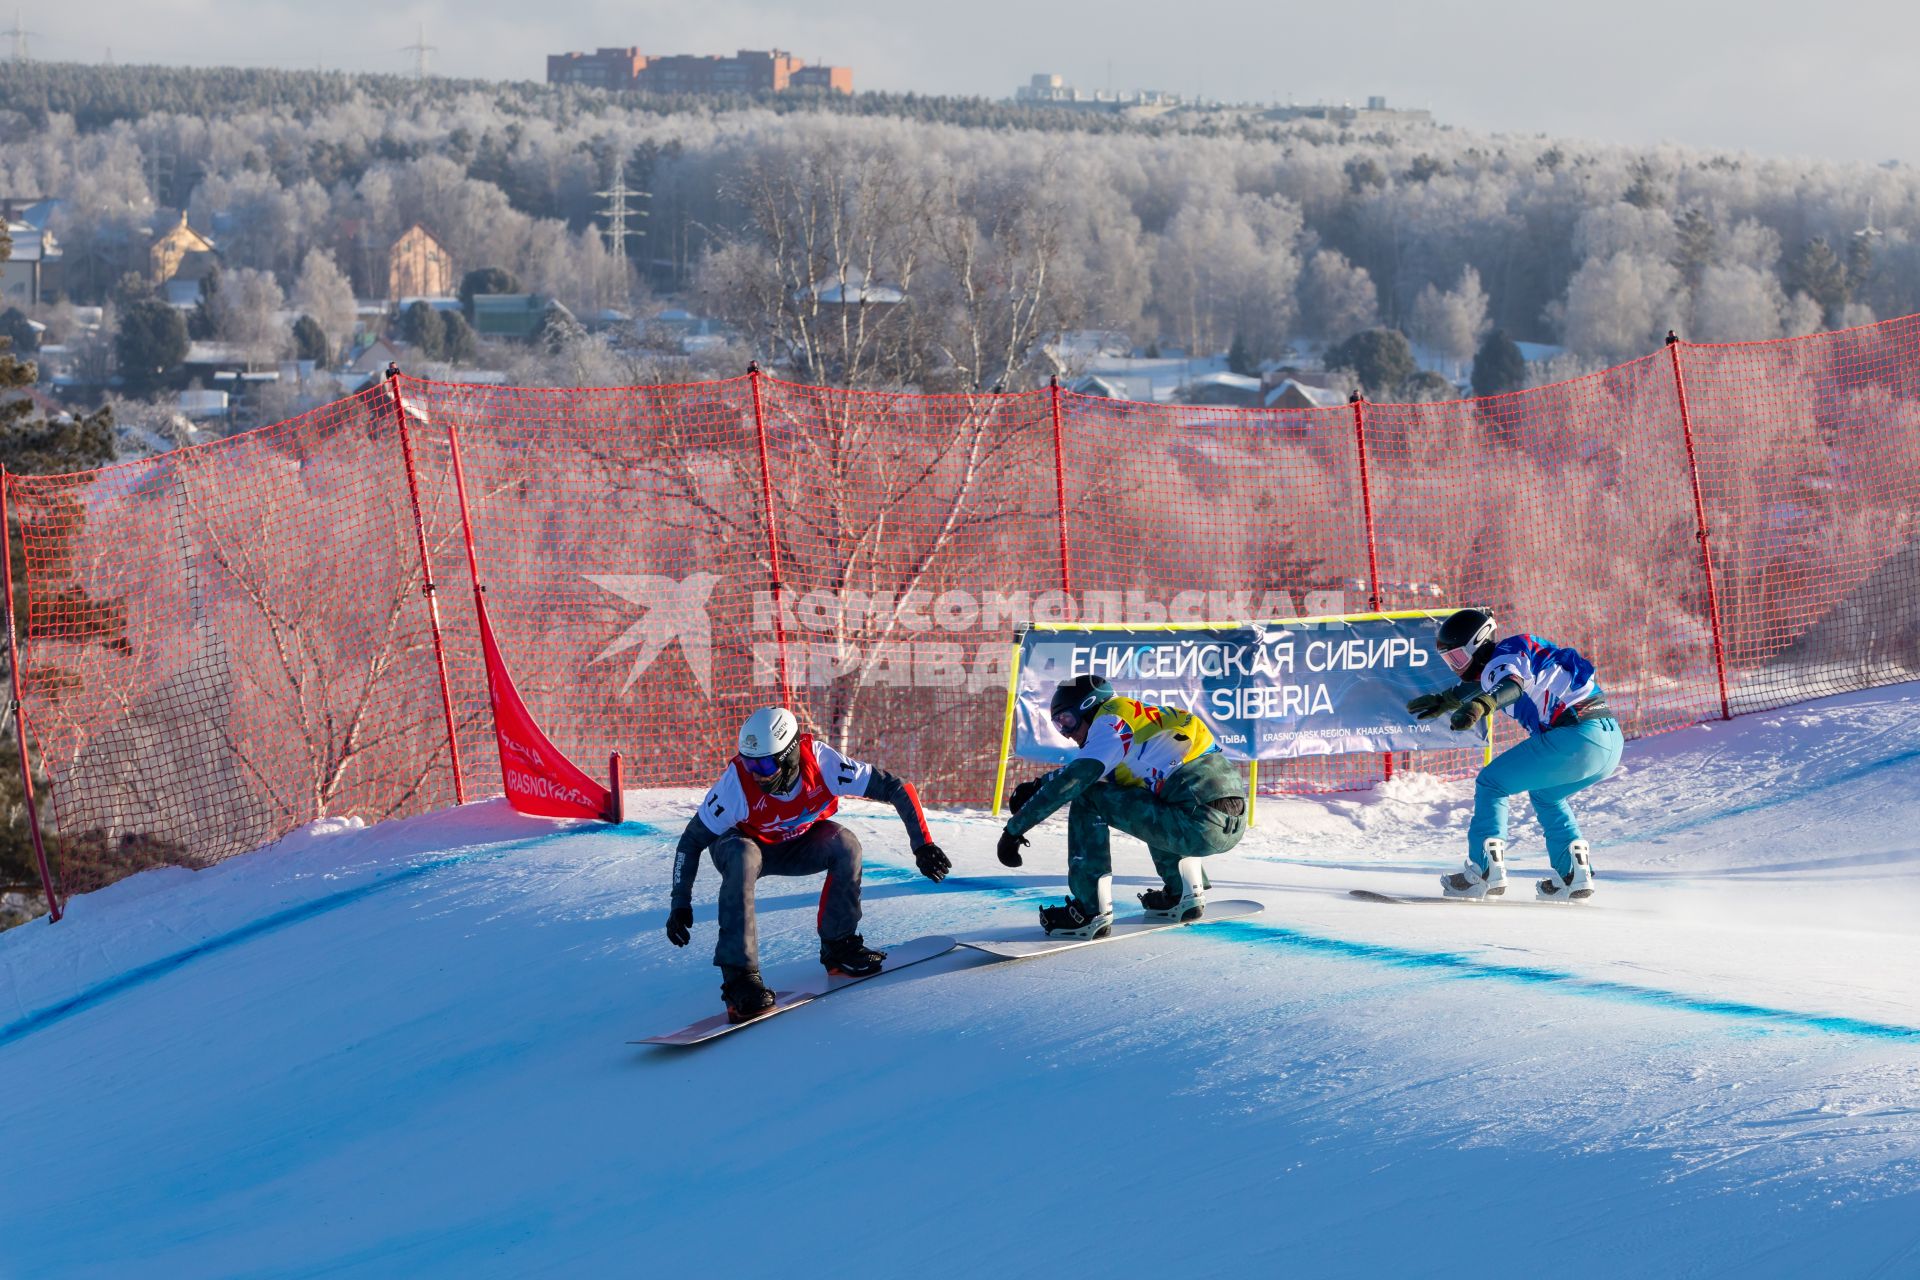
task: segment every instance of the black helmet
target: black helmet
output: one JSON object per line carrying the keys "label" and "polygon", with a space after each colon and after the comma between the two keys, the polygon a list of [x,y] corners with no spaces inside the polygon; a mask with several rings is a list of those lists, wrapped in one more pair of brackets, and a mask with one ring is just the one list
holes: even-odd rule
{"label": "black helmet", "polygon": [[1083,724],[1091,720],[1100,707],[1116,696],[1112,685],[1104,678],[1091,675],[1081,675],[1060,684],[1053,693],[1050,704],[1050,714],[1056,726],[1064,734],[1070,735]]}
{"label": "black helmet", "polygon": [[1473,679],[1485,661],[1484,650],[1493,644],[1496,632],[1495,618],[1485,610],[1469,608],[1455,611],[1441,622],[1433,645],[1452,670],[1466,679]]}

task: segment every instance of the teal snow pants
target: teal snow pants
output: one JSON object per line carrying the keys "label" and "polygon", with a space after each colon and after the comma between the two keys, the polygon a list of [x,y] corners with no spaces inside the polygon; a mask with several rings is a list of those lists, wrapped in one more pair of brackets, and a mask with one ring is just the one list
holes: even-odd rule
{"label": "teal snow pants", "polygon": [[1469,826],[1469,858],[1484,872],[1484,841],[1489,837],[1507,839],[1510,796],[1528,792],[1545,835],[1553,870],[1564,877],[1572,871],[1571,844],[1581,836],[1567,799],[1610,775],[1620,759],[1625,741],[1617,722],[1608,716],[1548,730],[1502,752],[1477,775],[1474,813]]}

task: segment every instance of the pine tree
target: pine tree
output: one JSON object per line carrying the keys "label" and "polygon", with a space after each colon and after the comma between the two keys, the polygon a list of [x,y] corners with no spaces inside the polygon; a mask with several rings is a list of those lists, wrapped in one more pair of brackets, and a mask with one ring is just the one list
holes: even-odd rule
{"label": "pine tree", "polygon": [[318,323],[310,315],[302,314],[294,323],[292,330],[296,359],[311,360],[322,366],[330,361],[328,337]]}
{"label": "pine tree", "polygon": [[115,338],[115,352],[122,378],[129,390],[142,395],[158,389],[186,356],[190,346],[189,327],[177,309],[156,297],[147,297],[134,302],[123,311]]}
{"label": "pine tree", "polygon": [[1396,329],[1371,329],[1354,335],[1331,348],[1324,354],[1327,368],[1347,368],[1354,372],[1371,398],[1381,399],[1397,391],[1417,370],[1407,338]]}
{"label": "pine tree", "polygon": [[1257,366],[1243,336],[1236,331],[1227,356],[1228,371],[1243,376],[1252,376],[1256,371]]}
{"label": "pine tree", "polygon": [[1486,338],[1475,357],[1471,378],[1471,385],[1476,396],[1489,396],[1521,387],[1525,380],[1525,361],[1517,346],[1503,330],[1496,330]]}
{"label": "pine tree", "polygon": [[400,335],[423,359],[436,361],[444,357],[446,344],[446,324],[441,313],[424,302],[414,302],[401,316]]}
{"label": "pine tree", "polygon": [[1715,259],[1717,232],[1712,220],[1697,207],[1688,207],[1676,222],[1678,241],[1673,262],[1689,288],[1697,288],[1705,270]]}
{"label": "pine tree", "polygon": [[1663,196],[1650,163],[1644,159],[1635,161],[1630,169],[1634,179],[1622,197],[1625,202],[1643,210],[1658,207],[1664,203]]}
{"label": "pine tree", "polygon": [[1838,325],[1851,294],[1847,268],[1834,252],[1824,237],[1815,237],[1807,242],[1789,266],[1789,284],[1792,289],[1805,293],[1822,308],[1824,322],[1830,326]]}

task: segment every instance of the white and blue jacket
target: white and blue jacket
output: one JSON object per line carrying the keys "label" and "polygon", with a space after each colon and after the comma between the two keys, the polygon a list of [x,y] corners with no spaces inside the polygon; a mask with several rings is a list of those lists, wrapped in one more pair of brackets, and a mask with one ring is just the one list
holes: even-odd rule
{"label": "white and blue jacket", "polygon": [[1492,692],[1503,680],[1513,680],[1521,686],[1523,696],[1506,709],[1532,736],[1543,732],[1566,713],[1589,703],[1604,700],[1593,663],[1572,648],[1557,646],[1535,635],[1514,635],[1498,642],[1479,679],[1482,690]]}

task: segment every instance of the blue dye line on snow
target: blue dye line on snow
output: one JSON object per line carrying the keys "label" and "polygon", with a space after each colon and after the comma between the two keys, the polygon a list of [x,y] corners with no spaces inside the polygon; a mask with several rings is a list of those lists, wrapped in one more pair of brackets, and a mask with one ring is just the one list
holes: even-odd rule
{"label": "blue dye line on snow", "polygon": [[1448,976],[1470,980],[1490,979],[1526,984],[1554,984],[1579,993],[1711,1016],[1751,1020],[1776,1027],[1882,1040],[1920,1042],[1920,1028],[1877,1022],[1838,1015],[1824,1015],[1689,995],[1683,993],[1589,977],[1545,967],[1495,964],[1455,952],[1430,952],[1379,944],[1356,942],[1310,934],[1286,926],[1240,919],[1205,926],[1209,935],[1377,963],[1393,967],[1435,971]]}
{"label": "blue dye line on snow", "polygon": [[[1710,1016],[1746,1020],[1774,1027],[1886,1041],[1920,1042],[1920,1028],[1706,998],[1534,966],[1500,965],[1455,952],[1434,952],[1309,934],[1285,925],[1233,919],[1203,926],[1206,935],[1243,944],[1284,946],[1296,950],[1400,968],[1424,970],[1461,980],[1496,980],[1528,985],[1551,985],[1579,994]],[[0,1029],[0,1047],[177,970],[192,961],[351,904],[376,893],[461,863],[509,854],[585,833],[604,833],[600,827],[582,827],[422,862],[381,880],[288,909],[135,969]],[[966,877],[927,887],[930,892],[985,894],[1013,901],[1059,895],[1060,889],[996,877]],[[917,871],[877,864],[866,871],[868,880],[900,884],[920,881]],[[633,835],[657,835],[656,829],[630,821]]]}
{"label": "blue dye line on snow", "polygon": [[[1825,1015],[1691,995],[1536,966],[1497,964],[1456,952],[1430,951],[1327,937],[1256,919],[1238,919],[1203,925],[1199,931],[1211,938],[1245,944],[1274,946],[1405,969],[1422,970],[1461,980],[1495,980],[1527,985],[1551,985],[1573,993],[1722,1018],[1739,1019],[1781,1029],[1801,1030],[1883,1041],[1920,1042],[1920,1028],[1835,1015]],[[1061,894],[1058,888],[1041,890],[1006,879],[988,877],[946,882],[958,891],[986,893],[1011,900]],[[907,882],[919,878],[915,872],[889,867],[870,870],[869,878]]]}
{"label": "blue dye line on snow", "polygon": [[[69,998],[0,1028],[0,1048],[176,971],[196,960],[222,952],[251,940],[340,909],[378,893],[462,863],[502,856],[587,833],[606,834],[607,827],[573,828],[420,862],[381,879],[286,909],[155,960],[93,986]],[[627,823],[638,834],[654,834],[654,829],[640,823]]]}

